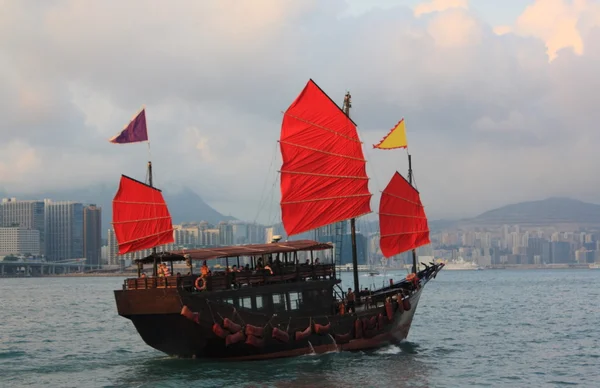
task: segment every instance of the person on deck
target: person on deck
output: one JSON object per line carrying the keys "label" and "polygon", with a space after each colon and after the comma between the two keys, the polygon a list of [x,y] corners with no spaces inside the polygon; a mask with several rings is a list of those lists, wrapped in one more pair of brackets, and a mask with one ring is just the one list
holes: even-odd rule
{"label": "person on deck", "polygon": [[210,271],[207,265],[206,261],[203,261],[203,263],[201,267],[201,276],[204,277],[208,276],[210,273]]}
{"label": "person on deck", "polygon": [[348,291],[346,298],[347,302],[347,306],[346,310],[349,314],[350,312],[351,309],[353,314],[355,311],[355,294],[353,293],[351,288],[349,288]]}
{"label": "person on deck", "polygon": [[272,275],[274,274],[272,269],[270,265],[268,264],[264,267],[264,271],[268,272],[271,276]]}

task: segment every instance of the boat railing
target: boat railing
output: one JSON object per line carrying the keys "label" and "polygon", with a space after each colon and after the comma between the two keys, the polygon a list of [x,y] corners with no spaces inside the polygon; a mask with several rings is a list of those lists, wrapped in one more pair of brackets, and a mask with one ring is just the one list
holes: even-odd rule
{"label": "boat railing", "polygon": [[[213,272],[204,279],[206,286],[203,290],[210,291],[215,291],[248,286],[252,287],[264,285],[298,281],[305,281],[309,279],[329,279],[333,278],[335,272],[332,264],[325,264],[321,265],[298,266],[275,268],[274,274],[271,274],[266,271],[254,271],[232,272],[227,273],[223,271]],[[184,276],[152,277],[131,278],[126,279],[122,289],[126,290],[133,290],[163,288],[175,288],[192,289],[199,275],[186,275]]]}

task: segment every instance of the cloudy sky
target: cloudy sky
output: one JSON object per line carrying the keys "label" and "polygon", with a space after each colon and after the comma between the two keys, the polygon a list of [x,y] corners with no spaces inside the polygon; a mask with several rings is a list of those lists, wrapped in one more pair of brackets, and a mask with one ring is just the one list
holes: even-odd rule
{"label": "cloudy sky", "polygon": [[263,201],[258,221],[267,221],[277,213],[279,194],[277,171],[281,160],[277,146],[282,114],[311,77],[340,105],[346,90],[353,92],[353,119],[359,124],[374,194],[383,189],[395,168],[404,174],[407,167],[405,151],[378,151],[371,148],[402,116],[406,118],[410,151],[413,156],[416,179],[430,218],[468,216],[511,202],[563,195],[599,203],[600,181],[596,172],[600,159],[600,77],[600,1],[588,0],[438,0],[421,2],[414,0],[266,0],[164,1],[0,0],[0,189],[32,195],[58,187],[117,183],[121,172],[142,179],[149,150],[146,144],[115,145],[108,142],[145,103],[157,185],[169,190],[188,185],[221,212],[252,221]]}

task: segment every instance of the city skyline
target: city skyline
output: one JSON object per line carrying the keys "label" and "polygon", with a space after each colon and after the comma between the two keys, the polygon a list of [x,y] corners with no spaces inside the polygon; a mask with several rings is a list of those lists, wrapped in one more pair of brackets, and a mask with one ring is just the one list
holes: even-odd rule
{"label": "city skyline", "polygon": [[[452,260],[463,258],[483,267],[510,265],[580,264],[585,265],[600,262],[600,225],[588,225],[584,221],[580,226],[572,225],[568,228],[542,220],[540,225],[507,223],[502,225],[490,225],[456,224],[431,232],[431,243],[417,249],[417,254],[424,258]],[[70,201],[34,200],[18,200],[14,198],[3,198],[0,204],[0,256],[15,255],[37,258],[44,257],[49,263],[85,258],[87,264],[95,267],[103,265],[117,265],[150,255],[149,249],[121,256],[118,252],[114,230],[109,226],[106,244],[101,237],[101,206]],[[282,224],[264,225],[236,220],[213,223],[205,221],[174,224],[173,243],[156,247],[158,251],[251,244],[269,243],[277,235],[282,235],[284,239],[288,239]],[[358,223],[357,231],[358,263],[362,265],[384,263],[379,244],[379,232],[377,226],[369,222]],[[350,237],[348,229],[339,231],[344,236],[337,238],[338,227],[334,224],[289,238],[291,239],[315,239],[322,242],[342,243],[341,265],[349,264]],[[392,258],[386,263],[411,264],[411,257],[408,251]]]}
{"label": "city skyline", "polygon": [[[493,13],[483,1],[380,1],[369,7],[357,7],[358,2],[309,2],[288,6],[274,0],[259,2],[177,2],[101,2],[84,9],[72,0],[38,7],[28,2],[3,2],[0,9],[0,45],[7,54],[0,77],[3,145],[0,149],[0,179],[4,192],[27,194],[74,185],[85,188],[97,184],[115,186],[121,173],[143,180],[145,164],[149,157],[147,144],[117,146],[107,142],[145,103],[157,187],[174,190],[188,185],[214,207],[251,221],[264,195],[277,198],[278,140],[282,113],[308,79],[313,77],[339,105],[347,89],[353,93],[352,117],[358,124],[375,198],[396,168],[405,175],[407,166],[404,152],[378,152],[370,148],[402,117],[406,118],[409,149],[413,157],[416,182],[432,218],[459,218],[509,203],[562,195],[596,203],[600,183],[590,179],[585,167],[600,163],[596,149],[600,136],[595,127],[598,119],[595,70],[600,63],[598,8],[595,1],[548,1],[509,2],[505,11]],[[143,30],[127,27],[133,15],[145,22]],[[278,200],[269,202],[270,211],[277,212]]]}

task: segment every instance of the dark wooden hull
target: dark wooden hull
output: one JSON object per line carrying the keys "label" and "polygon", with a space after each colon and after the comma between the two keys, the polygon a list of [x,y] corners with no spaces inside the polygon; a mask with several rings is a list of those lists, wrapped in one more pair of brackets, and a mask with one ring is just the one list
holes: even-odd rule
{"label": "dark wooden hull", "polygon": [[[340,351],[354,351],[372,349],[399,342],[407,337],[421,294],[428,279],[408,297],[410,309],[406,310],[396,302],[392,302],[393,310],[387,311],[385,305],[357,310],[356,314],[335,314],[311,316],[302,315],[300,311],[266,315],[251,310],[237,309],[231,304],[221,302],[208,293],[192,293],[176,288],[169,288],[146,290],[117,290],[115,294],[119,314],[131,320],[144,341],[150,346],[169,355],[187,358],[203,358],[229,360],[253,360],[289,357],[307,354]],[[243,332],[246,325],[263,328],[262,336],[252,338],[258,341],[253,343],[245,336],[239,342],[227,344],[225,339],[215,334],[214,325],[223,326],[225,317],[241,326]],[[289,341],[283,342],[273,337],[272,333],[274,326],[289,334]],[[198,315],[195,320],[180,314],[184,306]],[[327,333],[316,333],[316,326],[330,324]],[[306,336],[296,336],[311,327],[311,333]]]}

